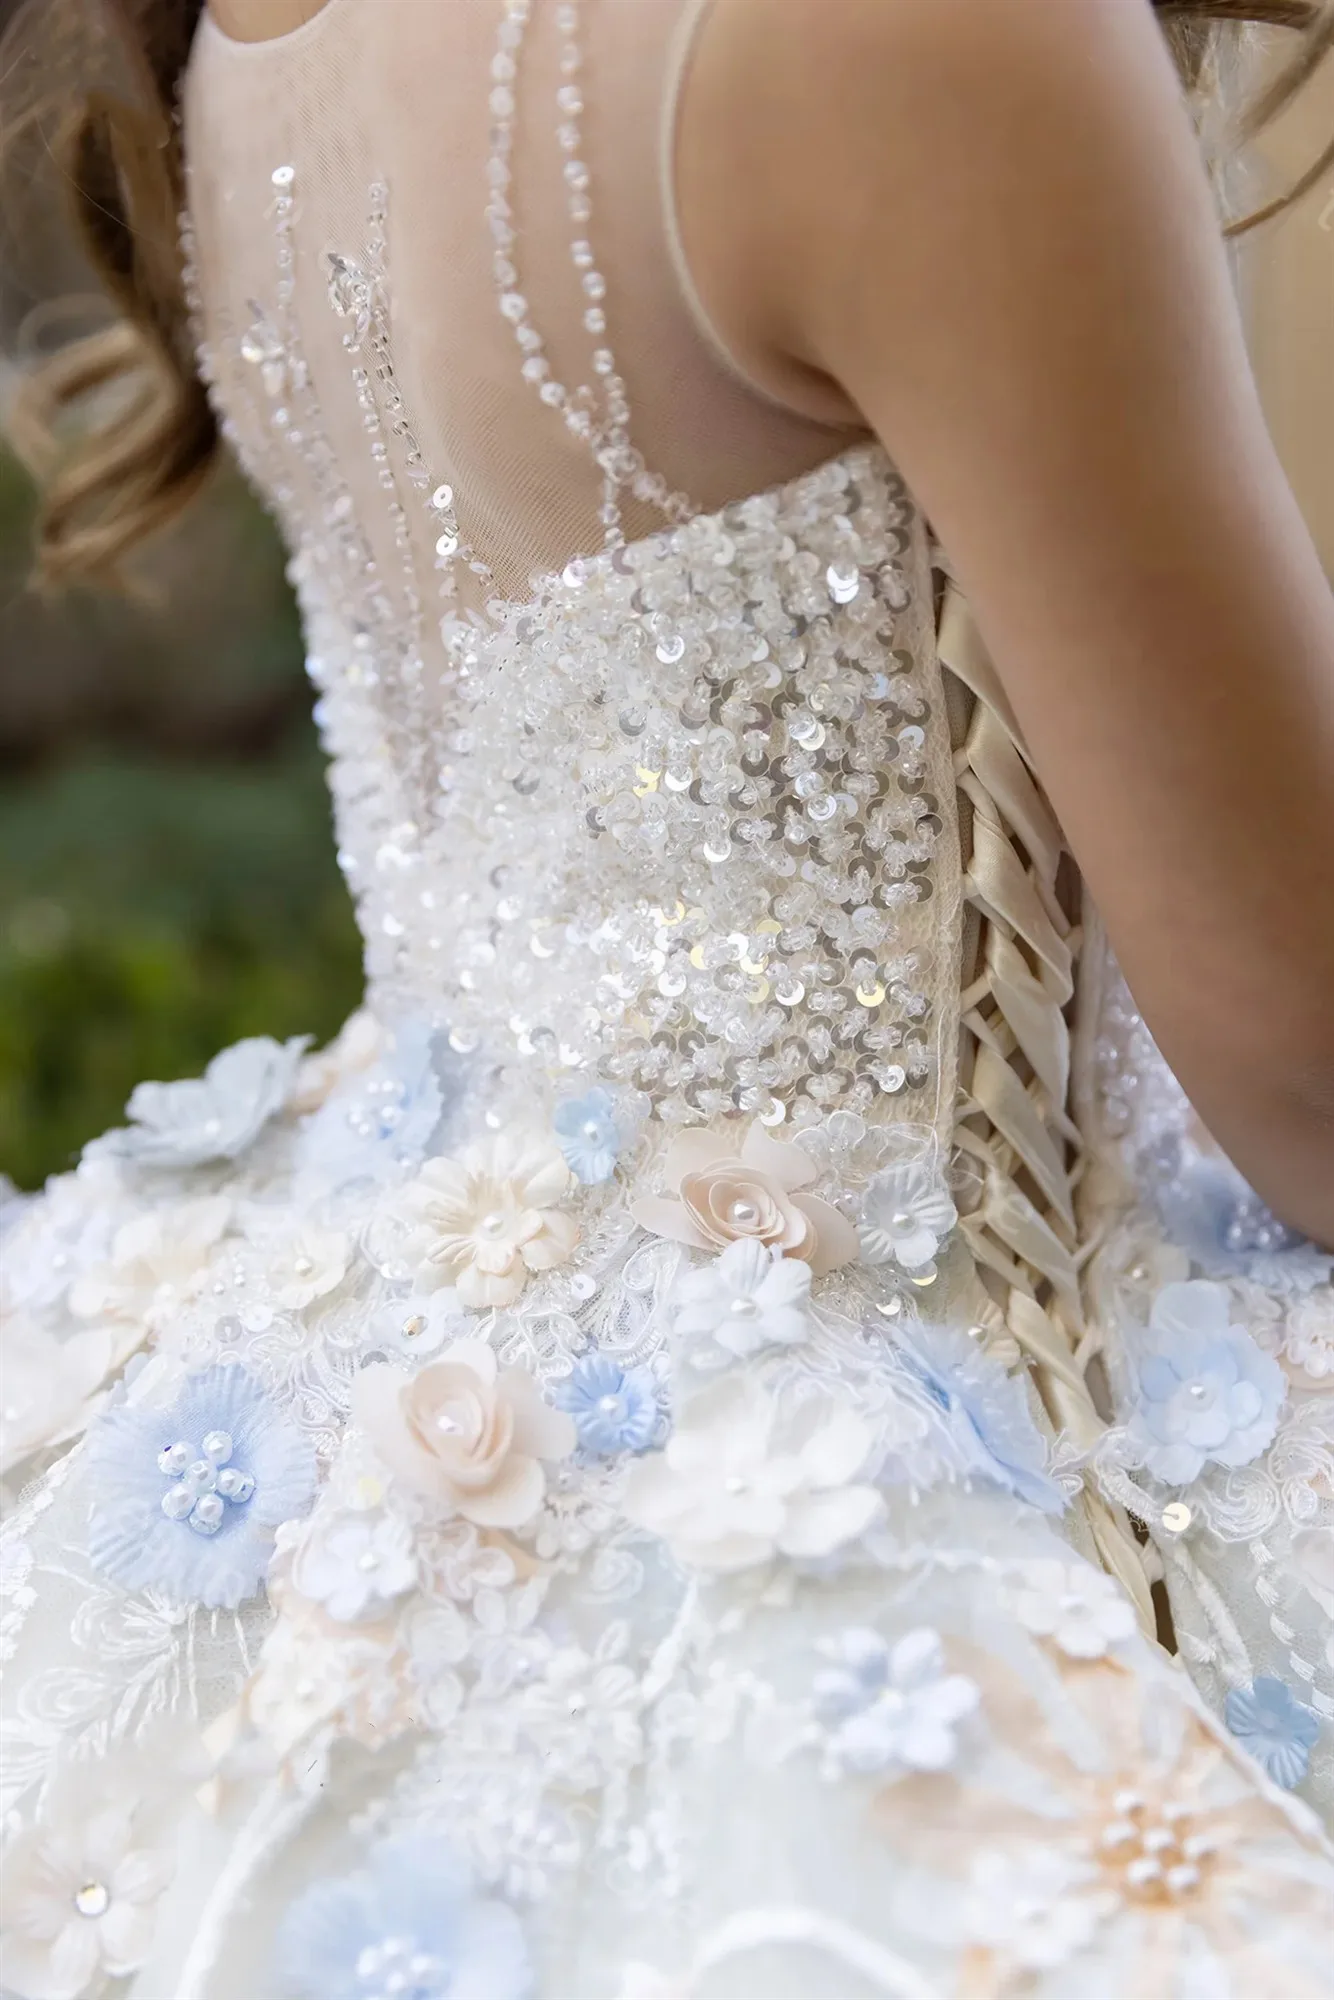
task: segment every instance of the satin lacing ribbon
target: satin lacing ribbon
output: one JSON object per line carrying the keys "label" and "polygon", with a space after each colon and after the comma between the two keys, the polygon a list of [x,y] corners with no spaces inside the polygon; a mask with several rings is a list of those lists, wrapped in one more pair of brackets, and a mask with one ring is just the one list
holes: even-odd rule
{"label": "satin lacing ribbon", "polygon": [[[976,1170],[980,1193],[959,1225],[978,1267],[994,1279],[1006,1327],[1026,1360],[1037,1391],[1054,1425],[1083,1450],[1092,1449],[1105,1430],[1085,1373],[1101,1342],[1084,1313],[1080,1274],[1090,1246],[1080,1246],[1075,1200],[1085,1158],[1080,1132],[1068,1113],[1071,1039],[1065,1010],[1072,996],[1081,933],[1062,908],[1057,879],[1067,851],[1059,827],[1032,773],[1015,718],[964,595],[939,549],[932,556],[946,580],[937,636],[939,661],[975,698],[966,737],[953,758],[957,791],[965,801],[964,895],[980,926],[973,976],[961,995],[960,1087],[954,1126],[954,1146]],[[1086,1481],[1082,1507],[1098,1557],[1128,1593],[1147,1633],[1156,1628],[1150,1588],[1153,1554],[1137,1541],[1127,1516]]]}

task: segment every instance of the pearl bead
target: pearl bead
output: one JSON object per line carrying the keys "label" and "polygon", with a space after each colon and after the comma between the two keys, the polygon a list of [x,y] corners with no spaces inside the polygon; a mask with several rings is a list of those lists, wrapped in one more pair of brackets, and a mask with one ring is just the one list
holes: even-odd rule
{"label": "pearl bead", "polygon": [[894,1213],[891,1218],[891,1225],[896,1231],[905,1232],[912,1226],[913,1218],[910,1212],[901,1210]]}
{"label": "pearl bead", "polygon": [[251,1498],[255,1489],[255,1481],[253,1475],[238,1468],[228,1466],[219,1473],[216,1491],[227,1501],[238,1506]]}
{"label": "pearl bead", "polygon": [[296,1275],[304,1278],[312,1275],[314,1268],[313,1262],[309,1257],[302,1255],[294,1259],[293,1268]]}
{"label": "pearl bead", "polygon": [[733,1317],[751,1319],[758,1315],[759,1307],[756,1301],[749,1297],[743,1297],[732,1300],[729,1310]]}
{"label": "pearl bead", "polygon": [[376,1569],[378,1565],[378,1559],[374,1551],[368,1550],[357,1559],[357,1568],[362,1572],[368,1574]]}
{"label": "pearl bead", "polygon": [[739,1199],[733,1203],[729,1212],[729,1220],[739,1228],[753,1227],[759,1220],[759,1210],[754,1202],[743,1199]]}
{"label": "pearl bead", "polygon": [[157,1463],[159,1470],[166,1476],[177,1478],[184,1474],[191,1461],[191,1453],[189,1445],[184,1442],[177,1442],[159,1453]]}
{"label": "pearl bead", "polygon": [[208,1432],[203,1439],[201,1448],[203,1456],[215,1465],[223,1465],[231,1458],[233,1447],[233,1440],[230,1434],[223,1430]]}
{"label": "pearl bead", "polygon": [[169,1489],[160,1502],[161,1510],[168,1519],[180,1521],[185,1519],[191,1512],[196,1502],[197,1496],[190,1488],[182,1484]]}
{"label": "pearl bead", "polygon": [[597,1408],[601,1414],[610,1416],[620,1414],[622,1409],[622,1399],[620,1395],[615,1393],[608,1393],[599,1398]]}
{"label": "pearl bead", "polygon": [[498,1236],[504,1231],[506,1224],[506,1218],[502,1213],[493,1211],[482,1217],[478,1225],[479,1233],[493,1238]]}
{"label": "pearl bead", "polygon": [[425,1317],[420,1314],[412,1314],[404,1321],[401,1330],[403,1337],[409,1341],[417,1339],[426,1330],[427,1322]]}
{"label": "pearl bead", "polygon": [[104,1915],[110,1906],[110,1894],[106,1885],[98,1881],[90,1881],[81,1886],[73,1898],[75,1908],[82,1917],[98,1918]]}
{"label": "pearl bead", "polygon": [[724,1489],[728,1494],[737,1495],[746,1490],[746,1481],[737,1475],[733,1475],[724,1480]]}

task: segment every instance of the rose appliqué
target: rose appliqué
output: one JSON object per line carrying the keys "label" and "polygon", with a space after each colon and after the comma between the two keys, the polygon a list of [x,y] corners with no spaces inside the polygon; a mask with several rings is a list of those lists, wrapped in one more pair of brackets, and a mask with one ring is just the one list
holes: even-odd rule
{"label": "rose appliqu\u00e9", "polygon": [[361,1370],[354,1389],[353,1412],[390,1470],[413,1489],[482,1528],[515,1529],[530,1520],[541,1504],[547,1487],[542,1461],[558,1461],[571,1454],[577,1438],[572,1418],[545,1403],[533,1378],[523,1369],[500,1370],[493,1350],[483,1342],[459,1341],[412,1377],[385,1363]]}
{"label": "rose appliqu\u00e9", "polygon": [[776,1140],[757,1122],[738,1140],[734,1133],[693,1130],[681,1133],[668,1145],[661,1172],[667,1195],[643,1195],[630,1205],[635,1220],[653,1233],[704,1250],[719,1251],[740,1240],[752,1240],[807,1264],[819,1276],[853,1260],[859,1254],[856,1230],[833,1206],[807,1191],[818,1174],[814,1163],[797,1142]]}

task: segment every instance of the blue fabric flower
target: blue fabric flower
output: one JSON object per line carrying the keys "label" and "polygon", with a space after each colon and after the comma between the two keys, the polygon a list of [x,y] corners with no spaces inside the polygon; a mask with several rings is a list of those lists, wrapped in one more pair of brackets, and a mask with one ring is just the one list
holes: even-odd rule
{"label": "blue fabric flower", "polygon": [[556,1109],[553,1122],[558,1144],[568,1166],[583,1185],[603,1183],[611,1177],[624,1142],[610,1092],[597,1085],[581,1098],[568,1100]]}
{"label": "blue fabric flower", "polygon": [[155,1589],[174,1602],[231,1609],[260,1590],[271,1557],[274,1529],[308,1509],[316,1486],[315,1456],[308,1440],[244,1368],[215,1366],[189,1379],[167,1409],[126,1401],[108,1410],[90,1436],[87,1466],[91,1495],[88,1553],[94,1565],[129,1590]]}
{"label": "blue fabric flower", "polygon": [[988,1480],[1045,1512],[1056,1514],[1065,1509],[1065,1497],[1046,1471],[1046,1446],[1032,1419],[1022,1381],[1009,1376],[962,1328],[921,1326],[899,1330],[900,1350],[909,1368],[942,1413],[960,1472]]}
{"label": "blue fabric flower", "polygon": [[1185,1485],[1197,1478],[1209,1460],[1231,1468],[1251,1463],[1272,1441],[1288,1386],[1282,1369],[1243,1329],[1230,1323],[1230,1298],[1223,1286],[1197,1280],[1165,1285],[1151,1307],[1148,1335],[1137,1356],[1137,1400],[1129,1428],[1150,1474],[1170,1485]]}
{"label": "blue fabric flower", "polygon": [[1320,1733],[1320,1720],[1310,1708],[1298,1701],[1283,1680],[1261,1675],[1249,1689],[1234,1689],[1227,1694],[1224,1711],[1228,1728],[1274,1782],[1286,1789],[1293,1789],[1307,1774],[1311,1750]]}
{"label": "blue fabric flower", "polygon": [[360,1180],[381,1182],[435,1154],[464,1087],[460,1062],[428,1022],[410,1017],[394,1024],[387,1049],[369,1069],[348,1079],[306,1123],[299,1146],[300,1191],[312,1196],[322,1190],[338,1190]]}
{"label": "blue fabric flower", "polygon": [[122,1157],[141,1167],[182,1170],[215,1161],[237,1159],[252,1145],[267,1122],[284,1107],[310,1037],[300,1037],[281,1044],[267,1037],[245,1039],[216,1055],[201,1078],[138,1084],[126,1106],[132,1125],[106,1134],[88,1150]]}
{"label": "blue fabric flower", "polygon": [[363,1871],[315,1885],[294,1904],[281,1930],[279,1949],[287,1991],[310,2000],[445,2000],[466,1995],[479,2000],[522,2000],[532,1992],[531,1967],[522,1929],[513,1911],[497,1901],[475,1898],[454,1850],[438,1838],[402,1836],[374,1849]]}
{"label": "blue fabric flower", "polygon": [[1165,1173],[1157,1201],[1166,1231],[1209,1280],[1243,1276],[1265,1288],[1281,1291],[1306,1291],[1329,1281],[1334,1272],[1334,1258],[1275,1217],[1238,1171],[1225,1161],[1193,1155],[1186,1158],[1178,1145],[1163,1165]]}
{"label": "blue fabric flower", "polygon": [[580,1445],[592,1455],[609,1456],[621,1451],[642,1452],[653,1442],[659,1422],[660,1406],[656,1381],[651,1371],[643,1366],[624,1370],[609,1357],[595,1353],[581,1357],[570,1376],[553,1393],[553,1402],[573,1418]]}

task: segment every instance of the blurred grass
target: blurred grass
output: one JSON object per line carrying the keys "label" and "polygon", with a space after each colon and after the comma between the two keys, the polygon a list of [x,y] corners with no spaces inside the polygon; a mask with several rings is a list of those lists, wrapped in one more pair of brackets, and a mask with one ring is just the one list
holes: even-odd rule
{"label": "blurred grass", "polygon": [[73,1163],[86,1139],[118,1122],[136,1081],[198,1074],[217,1051],[245,1034],[329,1037],[360,1000],[360,943],[339,871],[296,622],[276,535],[234,475],[224,473],[192,516],[149,553],[139,601],[81,592],[45,603],[26,590],[33,497],[25,477],[0,453],[0,1171],[27,1188]]}
{"label": "blurred grass", "polygon": [[80,762],[10,789],[0,806],[0,1166],[24,1187],[71,1163],[86,1138],[118,1121],[136,1080],[198,1074],[217,1050],[244,1035],[309,1033],[326,1040],[357,1003],[361,985],[358,942],[333,856],[320,763],[310,744],[299,740],[275,761],[255,769],[166,766],[111,757]]}

